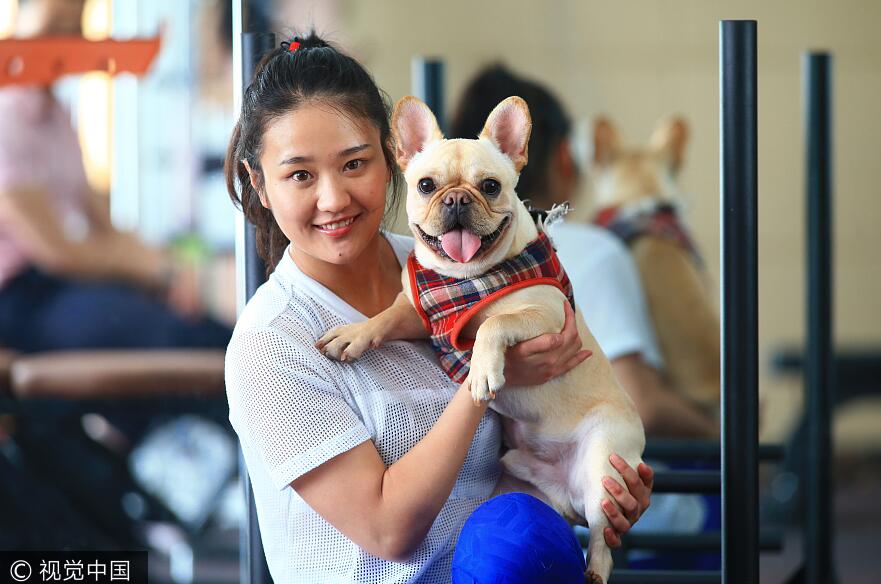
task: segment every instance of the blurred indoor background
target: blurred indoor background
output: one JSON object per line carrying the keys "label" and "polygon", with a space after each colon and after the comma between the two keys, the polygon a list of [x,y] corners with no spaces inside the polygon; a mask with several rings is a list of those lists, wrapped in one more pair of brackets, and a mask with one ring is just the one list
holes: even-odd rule
{"label": "blurred indoor background", "polygon": [[[881,143],[881,3],[871,0],[777,2],[700,0],[530,2],[525,0],[418,2],[399,0],[276,0],[266,10],[280,38],[314,27],[362,61],[393,101],[412,92],[411,63],[418,56],[442,58],[446,71],[445,111],[451,113],[467,81],[483,66],[498,62],[555,90],[577,122],[573,141],[588,158],[592,120],[602,113],[617,123],[626,144],[645,144],[659,119],[680,113],[689,123],[690,137],[680,178],[686,219],[703,254],[715,292],[719,286],[719,19],[758,20],[759,176],[759,253],[761,441],[787,443],[802,413],[803,379],[799,371],[780,366],[780,354],[801,352],[805,335],[805,186],[801,54],[808,49],[829,50],[834,57],[834,336],[837,352],[881,354],[881,194],[877,186]],[[235,214],[223,184],[222,159],[233,123],[232,19],[228,0],[88,0],[83,20],[85,36],[92,39],[162,35],[162,51],[144,78],[90,74],[66,78],[57,88],[58,97],[71,108],[91,185],[108,198],[114,225],[137,231],[146,241],[178,247],[198,268],[200,292],[207,310],[229,323],[235,321]],[[851,399],[834,412],[836,508],[839,566],[843,582],[876,582],[881,569],[881,380],[876,380],[875,393]],[[195,582],[237,582],[237,526],[244,509],[232,476],[225,476],[233,487],[210,496],[212,520],[195,531],[186,526],[184,538],[195,532]],[[781,582],[799,561],[797,529],[781,554],[762,555],[762,582]],[[786,507],[793,481],[769,471],[762,485],[766,495]],[[155,578],[187,581],[187,562],[168,545],[168,557],[179,559],[155,566]],[[0,0],[0,38],[12,35],[17,0]],[[588,221],[593,211],[589,180],[573,205],[575,217]],[[874,564],[873,572],[849,572],[853,560]]]}

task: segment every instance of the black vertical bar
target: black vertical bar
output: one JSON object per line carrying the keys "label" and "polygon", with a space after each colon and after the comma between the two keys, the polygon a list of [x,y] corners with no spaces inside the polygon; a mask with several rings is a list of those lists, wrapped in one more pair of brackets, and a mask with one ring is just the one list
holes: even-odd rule
{"label": "black vertical bar", "polygon": [[756,21],[721,21],[720,26],[720,113],[721,203],[722,325],[721,336],[722,358],[722,398],[723,420],[722,451],[723,546],[722,553],[723,582],[727,584],[750,584],[758,582],[759,538],[758,533],[758,330],[757,219],[757,30]]}
{"label": "black vertical bar", "polygon": [[[247,518],[240,540],[240,572],[242,584],[267,584],[272,582],[262,544],[254,498],[248,473],[240,452],[240,470],[245,498],[248,508]],[[242,48],[242,87],[244,92],[253,78],[256,67],[263,55],[275,47],[276,41],[274,33],[264,32],[245,32],[241,34]],[[251,298],[257,289],[266,280],[264,263],[257,252],[256,239],[256,231],[253,225],[246,220],[244,234],[244,260],[245,294],[246,300]],[[249,6],[250,18],[247,18],[247,12],[243,9],[243,30],[258,30],[265,25],[264,18],[265,11],[261,9],[262,4],[252,2],[253,6]]]}
{"label": "black vertical bar", "polygon": [[412,79],[412,94],[424,101],[434,114],[442,132],[445,132],[445,114],[443,105],[444,89],[444,62],[438,59],[424,58],[419,57],[413,60],[411,75]]}
{"label": "black vertical bar", "polygon": [[[276,43],[275,33],[261,32],[247,32],[242,34],[242,84],[243,90],[247,88],[251,81],[257,64],[263,55],[274,48]],[[246,299],[250,299],[256,290],[266,279],[264,263],[257,252],[256,241],[256,231],[253,224],[246,222],[245,229],[245,259]]]}
{"label": "black vertical bar", "polygon": [[807,285],[808,289],[806,375],[806,394],[808,441],[805,481],[806,530],[804,543],[806,583],[811,584],[830,584],[834,581],[833,524],[831,506],[833,488],[831,479],[832,447],[830,417],[834,407],[832,364],[833,354],[832,331],[832,203],[831,103],[832,57],[825,53],[808,53],[803,58],[805,106],[807,214]]}

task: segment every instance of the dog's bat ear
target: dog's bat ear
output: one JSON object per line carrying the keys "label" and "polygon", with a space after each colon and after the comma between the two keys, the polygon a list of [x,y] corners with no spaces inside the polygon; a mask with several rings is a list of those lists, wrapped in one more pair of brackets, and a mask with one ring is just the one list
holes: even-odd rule
{"label": "dog's bat ear", "polygon": [[688,126],[683,117],[675,116],[662,120],[658,125],[650,140],[650,148],[662,156],[674,173],[678,171],[682,164],[684,157],[684,153],[688,140]]}
{"label": "dog's bat ear", "polygon": [[620,140],[618,132],[612,121],[605,117],[599,117],[594,121],[593,138],[594,145],[593,157],[593,161],[596,166],[601,167],[607,166],[618,156],[620,149]]}
{"label": "dog's bat ear", "polygon": [[490,140],[494,144],[507,156],[511,159],[518,174],[528,161],[528,142],[531,134],[532,122],[527,104],[521,97],[513,96],[504,100],[495,107],[488,117],[480,137]]}
{"label": "dog's bat ear", "polygon": [[395,140],[397,161],[400,168],[405,171],[409,161],[429,143],[444,139],[434,115],[425,103],[413,96],[405,96],[397,102],[392,117],[392,132]]}

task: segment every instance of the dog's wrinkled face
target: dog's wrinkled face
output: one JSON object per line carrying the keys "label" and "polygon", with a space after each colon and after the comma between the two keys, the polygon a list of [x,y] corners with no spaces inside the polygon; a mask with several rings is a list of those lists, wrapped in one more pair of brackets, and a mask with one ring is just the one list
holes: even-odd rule
{"label": "dog's wrinkled face", "polygon": [[600,207],[631,204],[647,199],[669,200],[679,194],[676,179],[682,164],[688,139],[688,128],[684,119],[673,117],[661,121],[647,145],[639,148],[621,148],[618,131],[610,120],[601,118],[596,121],[594,127],[594,159],[592,173],[594,177],[596,204]]}
{"label": "dog's wrinkled face", "polygon": [[513,224],[516,207],[520,203],[514,190],[521,170],[527,159],[527,147],[531,123],[526,103],[518,97],[508,98],[497,106],[490,115],[479,139],[444,139],[431,112],[426,105],[414,97],[405,97],[396,104],[392,125],[397,148],[397,160],[404,172],[408,188],[407,199],[408,222],[416,240],[417,259],[424,265],[441,273],[457,277],[466,277],[481,273],[504,258],[514,236]]}

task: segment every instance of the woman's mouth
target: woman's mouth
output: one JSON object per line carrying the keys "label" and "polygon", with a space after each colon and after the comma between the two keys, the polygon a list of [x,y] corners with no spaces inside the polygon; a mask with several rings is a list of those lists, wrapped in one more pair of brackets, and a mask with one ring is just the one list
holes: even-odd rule
{"label": "woman's mouth", "polygon": [[352,228],[358,216],[354,216],[327,223],[319,225],[313,225],[320,233],[333,237],[340,237],[347,234]]}

